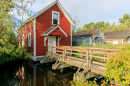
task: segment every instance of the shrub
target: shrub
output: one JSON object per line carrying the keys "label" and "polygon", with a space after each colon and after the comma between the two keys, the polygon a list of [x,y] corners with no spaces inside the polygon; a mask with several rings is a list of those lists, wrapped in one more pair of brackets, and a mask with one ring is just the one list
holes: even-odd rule
{"label": "shrub", "polygon": [[72,86],[108,86],[109,84],[108,85],[108,80],[102,80],[99,85],[99,82],[98,84],[96,79],[95,79],[92,81],[88,81],[83,77],[79,77],[79,79],[76,79],[70,82]]}
{"label": "shrub", "polygon": [[16,47],[15,45],[9,44],[3,47],[0,47],[0,63],[9,62],[7,61],[12,61],[18,58],[26,58],[30,56],[30,53],[26,52],[26,49],[22,49],[22,47]]}
{"label": "shrub", "polygon": [[124,46],[121,50],[117,52],[115,56],[109,59],[107,63],[107,68],[105,72],[105,76],[109,77],[110,80],[114,79],[114,81],[119,83],[119,84],[124,86],[125,85],[126,86],[130,84],[130,44],[126,45],[124,45]]}

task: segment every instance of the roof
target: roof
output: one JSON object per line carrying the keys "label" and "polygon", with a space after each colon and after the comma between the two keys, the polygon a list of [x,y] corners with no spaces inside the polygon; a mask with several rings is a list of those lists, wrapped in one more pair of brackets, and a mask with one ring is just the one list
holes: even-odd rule
{"label": "roof", "polygon": [[35,14],[26,20],[23,25],[30,21],[30,20],[35,18],[42,14],[43,13],[50,8],[56,4],[60,9],[62,12],[66,17],[70,23],[74,26],[75,25],[73,20],[71,18],[63,7],[58,0],[56,0],[50,4]]}
{"label": "roof", "polygon": [[92,29],[94,30],[89,30],[77,32],[74,32],[73,37],[91,37],[95,38],[100,32],[99,29]]}
{"label": "roof", "polygon": [[[43,33],[42,32],[41,36],[47,36],[52,33],[52,32],[58,28],[60,29],[60,30],[64,35],[65,36],[67,37],[67,35],[59,25],[56,25],[52,26]],[[62,35],[60,33],[59,31],[59,35]]]}
{"label": "roof", "polygon": [[121,31],[109,32],[104,33],[105,40],[106,39],[126,39],[129,35],[130,37],[130,30],[125,30],[127,31]]}

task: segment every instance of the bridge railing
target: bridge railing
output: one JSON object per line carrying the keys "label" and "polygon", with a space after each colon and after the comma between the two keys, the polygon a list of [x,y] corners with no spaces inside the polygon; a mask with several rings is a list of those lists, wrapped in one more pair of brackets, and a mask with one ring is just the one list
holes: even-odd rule
{"label": "bridge railing", "polygon": [[113,56],[114,54],[115,56],[115,51],[116,53],[119,49],[102,48],[87,47],[70,46],[55,46],[57,47],[52,46],[49,46],[45,47],[45,53],[48,53],[50,50],[51,54],[51,58],[53,55],[60,54],[64,55],[64,60],[66,60],[68,56],[69,57],[74,57],[78,59],[82,59],[86,58],[87,63],[91,57],[93,59],[91,60],[102,62],[106,62],[106,60],[107,60]]}
{"label": "bridge railing", "polygon": [[100,74],[104,74],[104,71],[106,66],[106,62],[108,59],[113,57],[116,53],[116,52],[120,50],[121,49],[117,49],[103,48],[87,47],[70,46],[55,46],[57,47],[52,46],[49,46],[45,47],[45,54],[49,53],[51,55],[49,55],[51,59],[53,59],[57,60],[56,62],[57,66],[56,64],[55,69],[58,65],[58,62],[67,63],[70,65],[78,67],[78,69],[76,73],[78,73],[82,67],[83,70],[84,68],[84,72],[81,74],[83,75],[87,72],[85,71],[90,71]]}

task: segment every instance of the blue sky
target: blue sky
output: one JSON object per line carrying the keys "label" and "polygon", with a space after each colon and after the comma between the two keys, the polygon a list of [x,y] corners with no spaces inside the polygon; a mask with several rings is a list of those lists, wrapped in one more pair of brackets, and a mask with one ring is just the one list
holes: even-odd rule
{"label": "blue sky", "polygon": [[[72,17],[73,19],[74,15],[77,17],[77,18],[79,22],[78,26],[81,27],[85,24],[90,24],[88,23],[93,22],[95,23],[101,21],[108,22],[108,21],[112,24],[114,21],[117,24],[119,24],[119,18],[122,18],[124,13],[130,14],[130,0],[59,0],[62,5],[66,10]],[[32,15],[36,13],[54,1],[56,0],[35,0],[35,3],[33,5],[30,10],[32,11]],[[26,16],[23,18],[25,19],[28,17]]]}

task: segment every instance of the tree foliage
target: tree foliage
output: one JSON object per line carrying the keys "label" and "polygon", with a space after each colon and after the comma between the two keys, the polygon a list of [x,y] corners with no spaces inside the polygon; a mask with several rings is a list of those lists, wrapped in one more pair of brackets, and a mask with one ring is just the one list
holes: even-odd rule
{"label": "tree foliage", "polygon": [[[0,6],[1,9],[0,10],[0,33],[1,31],[0,36],[0,63],[1,63],[8,60],[13,59],[15,58],[13,57],[18,57],[20,58],[29,56],[30,54],[26,52],[26,50],[21,47],[18,47],[18,37],[17,37],[15,32],[18,25],[17,25],[19,21],[24,21],[23,20],[15,21],[18,20],[15,16],[10,14],[11,11],[12,13],[13,9],[17,9],[17,15],[18,13],[20,17],[21,15],[19,14],[23,14],[22,15],[26,13],[28,13],[29,10],[26,8],[28,3],[31,3],[30,0],[26,0],[28,1],[24,3],[22,3],[23,2],[25,1],[23,0],[0,0],[1,5]],[[22,4],[22,6],[21,6],[17,3],[20,3],[21,1]],[[23,11],[18,11],[20,9]],[[20,23],[22,24],[24,22]]]}
{"label": "tree foliage", "polygon": [[129,26],[130,28],[130,18],[129,14],[125,14],[124,13],[123,18],[119,18],[119,23],[121,24],[115,25],[115,23],[110,24],[109,22],[103,22],[105,21],[98,22],[96,23],[92,22],[88,24],[84,24],[84,25],[81,29],[81,27],[76,29],[76,31],[82,31],[94,29],[100,29],[101,32],[105,32],[118,31],[126,30],[130,30]]}

